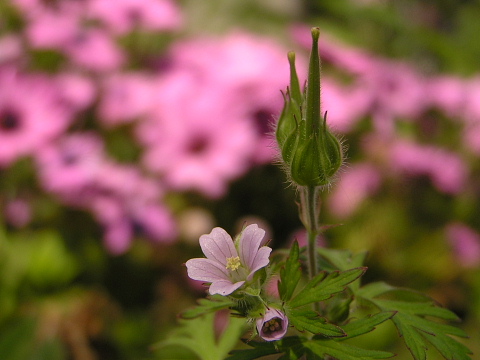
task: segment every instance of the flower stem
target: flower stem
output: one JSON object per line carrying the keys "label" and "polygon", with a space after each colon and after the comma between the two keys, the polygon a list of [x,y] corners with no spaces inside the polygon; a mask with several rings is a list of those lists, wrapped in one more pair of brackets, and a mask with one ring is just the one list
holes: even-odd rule
{"label": "flower stem", "polygon": [[318,194],[317,193],[318,187],[312,186],[306,186],[304,190],[302,201],[302,208],[305,219],[305,225],[307,232],[307,239],[308,241],[307,246],[308,266],[309,278],[311,279],[318,273],[317,250],[316,252],[317,238],[319,234],[318,218],[319,214]]}

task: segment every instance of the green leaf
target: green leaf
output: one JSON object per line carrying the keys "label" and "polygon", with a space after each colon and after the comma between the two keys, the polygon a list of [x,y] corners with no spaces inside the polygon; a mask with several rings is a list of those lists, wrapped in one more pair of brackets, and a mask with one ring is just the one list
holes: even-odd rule
{"label": "green leaf", "polygon": [[334,271],[330,273],[322,272],[315,276],[289,303],[290,308],[297,308],[312,303],[329,299],[331,296],[344,290],[346,286],[362,276],[366,270],[365,266],[360,268],[356,268],[344,271]]}
{"label": "green leaf", "polygon": [[301,277],[301,274],[299,258],[299,248],[298,243],[296,240],[292,245],[289,256],[285,264],[285,267],[280,270],[280,282],[278,283],[278,287],[280,298],[284,301],[289,301],[292,297]]}
{"label": "green leaf", "polygon": [[218,295],[214,295],[207,299],[202,298],[198,300],[198,306],[188,309],[180,314],[180,317],[184,319],[191,319],[196,318],[205,314],[213,312],[233,306],[235,303],[227,297]]}
{"label": "green leaf", "polygon": [[[396,289],[383,283],[369,285],[365,290],[361,289],[357,295],[360,295],[383,311],[398,311],[392,319],[399,333],[415,360],[426,360],[426,351],[430,344],[434,346],[445,359],[450,360],[471,360],[470,356],[471,352],[467,347],[450,336],[467,337],[466,333],[462,329],[449,325],[444,321],[455,321],[459,319],[454,313],[447,309],[439,307],[433,300],[424,295],[411,291]],[[433,321],[433,319],[439,319],[445,322]],[[391,300],[395,297],[399,298],[399,300]]]}
{"label": "green leaf", "polygon": [[392,311],[384,311],[386,312],[381,312],[368,317],[353,321],[350,322],[342,327],[346,334],[346,336],[340,340],[349,339],[370,332],[374,330],[376,326],[390,319],[394,316],[396,312]]}
{"label": "green leaf", "polygon": [[394,354],[383,351],[363,349],[329,339],[312,339],[314,340],[304,342],[304,346],[321,357],[324,357],[328,355],[338,360],[363,360],[386,359],[394,356]]}
{"label": "green leaf", "polygon": [[343,249],[331,249],[323,247],[319,247],[317,250],[321,257],[328,261],[332,265],[337,269],[345,271],[352,268],[359,267],[363,266],[367,253],[368,252],[363,252],[353,255],[351,251]]}
{"label": "green leaf", "polygon": [[302,342],[302,338],[295,336],[290,337],[286,337],[278,341],[266,342],[258,342],[252,341],[247,343],[254,348],[250,348],[252,349],[236,350],[232,351],[230,356],[225,360],[252,360],[264,356],[276,354],[285,354],[278,360],[297,360],[304,354],[305,350]]}
{"label": "green leaf", "polygon": [[198,318],[187,320],[181,320],[181,326],[171,333],[167,339],[156,344],[155,348],[160,348],[168,346],[179,346],[184,347],[190,350],[203,360],[221,360],[225,359],[227,355],[236,345],[245,328],[246,322],[244,318],[229,317],[229,322],[223,333],[217,338],[214,331],[215,327],[214,321],[215,317],[215,313],[208,313]]}
{"label": "green leaf", "polygon": [[339,327],[333,324],[328,323],[325,318],[319,316],[319,314],[312,310],[304,309],[295,309],[287,312],[287,314],[290,324],[294,326],[297,330],[302,331],[308,331],[314,334],[317,334],[328,337],[343,337],[347,334]]}
{"label": "green leaf", "polygon": [[288,337],[278,341],[272,342],[248,342],[254,349],[236,350],[231,352],[231,356],[226,360],[252,360],[263,356],[277,354],[285,354],[278,360],[296,360],[302,357],[302,355],[307,354],[307,359],[323,359],[328,355],[338,360],[363,360],[386,359],[395,355],[386,351],[369,350],[363,349],[339,342],[334,339],[320,338],[309,339],[295,336],[296,337]]}

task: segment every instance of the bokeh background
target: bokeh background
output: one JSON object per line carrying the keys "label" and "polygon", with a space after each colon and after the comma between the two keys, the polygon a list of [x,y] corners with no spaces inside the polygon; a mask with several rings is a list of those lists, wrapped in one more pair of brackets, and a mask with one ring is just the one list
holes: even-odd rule
{"label": "bokeh background", "polygon": [[[272,248],[284,247],[302,234],[295,203],[295,192],[277,165],[271,130],[282,106],[282,93],[288,82],[287,51],[296,50],[298,71],[304,79],[312,25],[321,28],[320,50],[323,62],[322,111],[328,111],[328,122],[348,147],[346,164],[336,182],[322,196],[322,223],[343,225],[329,229],[322,240],[325,246],[369,252],[365,282],[380,280],[425,292],[458,314],[471,338],[466,343],[480,359],[480,132],[480,4],[474,0],[205,0],[82,0],[0,0],[0,359],[5,360],[110,360],[166,359],[181,355],[151,347],[177,327],[177,315],[206,292],[186,277],[185,260],[201,255],[197,238],[217,225],[234,234],[245,222],[255,222],[267,229]],[[399,359],[409,359],[392,328],[384,327],[382,332],[365,338],[363,345],[397,352]],[[430,359],[439,358],[432,350]]]}

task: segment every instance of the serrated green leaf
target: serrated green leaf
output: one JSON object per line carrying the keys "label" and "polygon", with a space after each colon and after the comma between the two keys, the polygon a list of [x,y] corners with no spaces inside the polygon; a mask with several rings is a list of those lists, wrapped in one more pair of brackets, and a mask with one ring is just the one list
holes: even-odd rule
{"label": "serrated green leaf", "polygon": [[215,313],[209,313],[195,319],[181,320],[181,326],[171,333],[168,338],[156,344],[154,347],[159,348],[169,346],[181,346],[190,350],[197,355],[203,360],[223,360],[227,355],[236,345],[245,328],[246,322],[244,318],[240,318],[230,317],[228,325],[222,334],[217,338],[214,331],[215,327],[214,325]]}
{"label": "serrated green leaf", "polygon": [[369,332],[374,330],[376,326],[390,319],[394,316],[396,312],[392,311],[384,311],[386,312],[381,312],[368,317],[349,322],[347,325],[341,325],[347,336],[339,340],[349,339]]}
{"label": "serrated green leaf", "polygon": [[299,258],[299,246],[296,240],[292,245],[288,259],[286,260],[285,267],[280,270],[280,281],[278,284],[278,288],[280,297],[283,301],[287,301],[291,299],[301,277],[301,274]]}
{"label": "serrated green leaf", "polygon": [[197,301],[199,305],[195,307],[186,310],[180,314],[180,317],[184,319],[191,319],[196,318],[205,314],[213,312],[233,306],[235,303],[231,300],[226,297],[222,296],[212,296],[211,298],[207,299],[202,298]]}
{"label": "serrated green leaf", "polygon": [[295,360],[300,358],[304,354],[304,350],[301,337],[293,336],[289,337],[286,337],[278,341],[270,342],[258,342],[252,341],[247,343],[254,348],[241,350],[233,350],[230,355],[226,360],[252,360],[263,356],[275,354],[285,354],[279,359],[288,360]]}
{"label": "serrated green leaf", "polygon": [[[424,295],[412,291],[408,297],[406,290],[397,290],[393,287],[382,284],[374,284],[365,290],[361,289],[356,295],[366,296],[367,300],[371,302],[380,309],[386,311],[398,311],[392,319],[399,333],[415,360],[426,360],[426,351],[431,343],[446,360],[472,360],[469,356],[471,353],[469,349],[450,336],[467,337],[466,333],[461,329],[448,324],[431,320],[433,318],[450,321],[458,320],[458,318],[454,313],[447,309],[437,306],[433,300]],[[408,300],[391,300],[392,295],[397,295],[403,299]],[[386,290],[382,293],[382,289]]]}
{"label": "serrated green leaf", "polygon": [[338,360],[362,360],[385,359],[393,357],[395,355],[389,352],[374,350],[369,350],[356,347],[330,339],[312,339],[314,340],[304,342],[304,346],[321,357],[324,357],[328,355]]}
{"label": "serrated green leaf", "polygon": [[288,303],[291,308],[297,308],[312,303],[329,299],[331,296],[344,290],[346,286],[360,277],[366,270],[366,268],[356,268],[344,271],[334,271],[328,274],[324,272],[320,273],[316,276]]}
{"label": "serrated green leaf", "polygon": [[326,319],[320,316],[315,311],[306,309],[295,309],[287,312],[287,314],[290,324],[294,326],[297,330],[302,331],[308,331],[314,334],[319,334],[326,337],[343,337],[347,334],[339,327],[333,324],[328,323]]}
{"label": "serrated green leaf", "polygon": [[345,271],[349,269],[363,266],[367,253],[368,252],[364,252],[358,253],[354,255],[351,251],[343,249],[332,249],[323,247],[319,247],[317,250],[321,257],[325,259],[333,265],[336,269]]}

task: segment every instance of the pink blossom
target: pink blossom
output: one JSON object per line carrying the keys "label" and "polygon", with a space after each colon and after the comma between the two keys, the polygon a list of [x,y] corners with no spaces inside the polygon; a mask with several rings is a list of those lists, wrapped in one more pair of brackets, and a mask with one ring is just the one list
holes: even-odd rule
{"label": "pink blossom", "polygon": [[155,89],[147,74],[135,73],[123,73],[110,76],[105,81],[98,109],[99,120],[110,126],[131,121],[138,117],[145,115],[155,101],[153,97]]}
{"label": "pink blossom", "polygon": [[230,103],[224,99],[224,93],[216,88],[205,91],[204,84],[196,82],[192,75],[184,72],[177,72],[167,75],[157,90],[156,106],[150,117],[138,124],[137,131],[138,140],[146,146],[143,161],[146,167],[161,175],[166,184],[174,189],[183,191],[197,190],[211,197],[217,197],[223,195],[229,181],[244,173],[249,166],[255,149],[255,132],[252,124],[237,117],[231,110]]}
{"label": "pink blossom", "polygon": [[467,87],[464,81],[457,77],[451,76],[439,76],[428,80],[428,90],[426,94],[428,94],[430,102],[432,106],[445,112],[449,116],[461,116],[463,112],[467,97]]}
{"label": "pink blossom", "polygon": [[448,239],[456,255],[463,265],[467,267],[473,267],[480,264],[480,234],[462,223],[452,223],[447,226],[446,231]]}
{"label": "pink blossom", "polygon": [[13,68],[0,69],[0,166],[8,165],[20,157],[33,154],[42,146],[63,132],[71,121],[71,114],[64,109],[59,103],[59,95],[53,83],[44,77],[19,75]]}
{"label": "pink blossom", "polygon": [[393,168],[406,174],[417,175],[428,175],[436,187],[441,191],[447,193],[457,193],[461,191],[466,180],[467,176],[467,168],[463,161],[455,154],[443,149],[433,146],[415,144],[407,141],[399,141],[394,143],[391,149],[391,163]]}
{"label": "pink blossom", "polygon": [[[221,38],[199,38],[174,44],[169,54],[169,58],[177,71],[184,71],[190,73],[201,86],[215,93],[221,92],[222,101],[228,103],[230,110],[234,116],[252,124],[257,138],[253,151],[253,160],[258,163],[271,162],[276,153],[273,147],[270,135],[274,118],[281,110],[283,103],[279,89],[283,89],[289,78],[289,70],[285,55],[288,52],[273,40],[238,31]],[[297,59],[297,69],[302,76],[305,72],[305,60],[299,55]]]}
{"label": "pink blossom", "polygon": [[355,85],[345,86],[341,86],[331,78],[324,76],[322,78],[322,93],[321,97],[322,103],[322,111],[328,112],[327,121],[329,125],[336,131],[343,133],[349,132],[362,117],[366,114],[370,107],[371,103],[371,95],[360,86]]}
{"label": "pink blossom", "polygon": [[258,333],[264,340],[269,341],[274,341],[279,340],[284,337],[288,329],[288,324],[289,324],[287,316],[282,312],[274,308],[268,308],[262,318],[258,318],[256,321],[256,325]]}
{"label": "pink blossom", "polygon": [[58,84],[60,101],[67,107],[75,111],[83,110],[93,104],[96,94],[96,87],[90,79],[83,75],[72,72],[58,74],[55,80]]}
{"label": "pink blossom", "polygon": [[26,200],[19,198],[7,202],[5,206],[4,213],[5,218],[8,223],[16,227],[20,228],[26,226],[31,221],[32,217],[32,210],[30,204]]}
{"label": "pink blossom", "polygon": [[91,133],[80,133],[62,137],[57,142],[44,147],[35,154],[40,181],[45,189],[58,195],[67,197],[71,197],[93,184],[97,179],[100,172],[106,164],[106,157],[104,150],[102,139],[95,134]]}
{"label": "pink blossom", "polygon": [[335,215],[345,218],[354,212],[363,201],[376,192],[381,183],[380,173],[371,165],[367,164],[355,164],[348,168],[342,175],[339,182],[335,187],[335,189],[329,200],[330,208]]}
{"label": "pink blossom", "polygon": [[100,29],[91,28],[89,29],[80,29],[75,35],[71,37],[65,42],[62,50],[75,64],[96,71],[109,71],[118,69],[125,61],[124,53],[120,49],[112,38],[104,31]]}
{"label": "pink blossom", "polygon": [[204,281],[211,283],[209,290],[210,295],[216,294],[229,295],[253,278],[254,273],[258,270],[268,265],[269,261],[269,256],[272,249],[266,246],[261,246],[266,231],[259,228],[256,224],[248,225],[236,238],[234,243],[233,239],[221,228],[214,228],[211,233],[200,237],[200,245],[204,254],[207,258],[197,258],[188,260],[186,264],[189,277],[195,280]]}
{"label": "pink blossom", "polygon": [[113,8],[111,0],[91,0],[87,2],[89,16],[102,22],[107,25],[112,32],[116,34],[124,34],[137,28],[150,31],[173,30],[177,29],[183,24],[183,17],[177,5],[172,0],[116,0]]}

